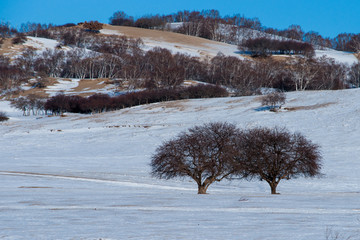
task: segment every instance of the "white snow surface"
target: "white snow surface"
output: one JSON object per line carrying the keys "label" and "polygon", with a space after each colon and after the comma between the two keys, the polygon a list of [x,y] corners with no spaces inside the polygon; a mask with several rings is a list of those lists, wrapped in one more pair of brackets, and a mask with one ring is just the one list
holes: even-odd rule
{"label": "white snow surface", "polygon": [[124,34],[118,32],[118,31],[110,29],[102,29],[101,28],[100,33],[108,35],[118,35],[123,36]]}
{"label": "white snow surface", "polygon": [[[64,117],[31,116],[23,118],[22,113],[9,107],[9,102],[0,101],[0,111],[5,111],[10,117],[9,121],[0,123],[0,194],[0,239],[209,239],[240,239],[313,240],[326,239],[327,228],[345,237],[354,236],[350,239],[360,239],[360,158],[359,138],[360,134],[360,89],[336,91],[316,91],[288,93],[286,108],[296,108],[295,112],[284,110],[277,113],[259,110],[261,105],[258,96],[248,97],[187,100],[139,106],[123,110],[93,115],[68,114]],[[196,183],[189,179],[158,180],[150,176],[150,159],[157,146],[192,126],[211,121],[228,121],[242,128],[249,128],[257,126],[284,126],[293,131],[298,131],[321,146],[323,157],[322,177],[313,179],[303,178],[280,182],[278,189],[281,195],[271,195],[267,183],[254,180],[250,182],[243,180],[224,181],[211,185],[207,195],[197,195]]]}
{"label": "white snow surface", "polygon": [[227,56],[232,56],[237,57],[244,60],[244,57],[240,55],[239,51],[236,45],[233,45],[220,42],[214,42],[214,44],[204,44],[204,47],[193,45],[182,44],[170,42],[160,41],[155,40],[148,38],[142,38],[144,43],[143,50],[147,51],[152,49],[156,47],[159,47],[167,49],[173,53],[173,54],[180,53],[189,55],[193,57],[201,57],[206,56],[215,57],[218,53],[222,53]]}
{"label": "white snow surface", "polygon": [[340,63],[345,64],[350,66],[359,62],[359,61],[355,56],[353,53],[338,51],[332,49],[329,49],[325,50],[315,50],[315,54],[317,58],[323,57],[324,56],[329,58],[333,58],[337,63]]}
{"label": "white snow surface", "polygon": [[33,37],[27,36],[27,40],[23,45],[35,48],[41,51],[45,51],[47,49],[55,49],[56,47],[59,43],[58,41],[51,39],[37,37]]}

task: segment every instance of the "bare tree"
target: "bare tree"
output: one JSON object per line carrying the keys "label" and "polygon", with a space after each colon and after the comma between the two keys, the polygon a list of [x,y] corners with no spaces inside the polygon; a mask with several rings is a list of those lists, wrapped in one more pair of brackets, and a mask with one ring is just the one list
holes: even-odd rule
{"label": "bare tree", "polygon": [[321,164],[321,160],[322,158],[319,150],[319,146],[306,139],[301,133],[291,133],[286,129],[277,127],[272,129],[268,128],[256,128],[246,131],[243,135],[243,150],[240,160],[242,166],[249,177],[258,177],[262,180],[265,180],[270,186],[271,190],[271,194],[276,194],[276,188],[281,180],[295,178],[300,176],[313,177],[320,174]]}
{"label": "bare tree", "polygon": [[240,132],[235,125],[227,123],[216,122],[194,127],[185,132],[180,133],[177,137],[169,141],[165,142],[157,148],[156,152],[152,157],[151,164],[153,176],[160,178],[168,179],[178,177],[190,177],[198,184],[198,194],[206,194],[207,189],[213,182],[222,180],[230,176],[240,169],[240,165],[236,158],[238,155],[238,137]]}
{"label": "bare tree", "polygon": [[318,65],[316,61],[303,59],[298,59],[294,61],[296,62],[291,63],[292,71],[290,71],[290,75],[295,86],[296,91],[302,91],[306,90],[315,78],[320,70]]}
{"label": "bare tree", "polygon": [[285,93],[281,92],[272,92],[274,93],[270,93],[262,97],[261,101],[263,106],[268,106],[270,107],[270,111],[277,111],[278,108],[279,110],[284,103],[285,105],[286,97]]}
{"label": "bare tree", "polygon": [[118,11],[113,14],[113,15],[109,20],[111,25],[128,26],[132,26],[134,23],[134,18],[132,16],[128,16],[125,12],[121,11]]}

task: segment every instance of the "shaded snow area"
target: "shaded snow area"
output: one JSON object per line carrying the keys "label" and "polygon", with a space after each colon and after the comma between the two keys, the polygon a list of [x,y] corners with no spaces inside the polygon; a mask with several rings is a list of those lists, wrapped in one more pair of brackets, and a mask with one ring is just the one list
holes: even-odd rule
{"label": "shaded snow area", "polygon": [[358,60],[353,53],[338,51],[332,49],[328,49],[326,50],[315,50],[315,54],[317,58],[323,57],[324,56],[326,57],[335,59],[336,62],[339,63],[345,64],[350,66],[359,62]]}
{"label": "shaded snow area", "polygon": [[[22,113],[10,108],[8,102],[0,102],[0,111],[6,111],[10,117],[9,121],[0,123],[0,183],[0,239],[147,239],[228,239],[325,240],[327,231],[337,232],[345,238],[360,239],[360,162],[359,158],[360,114],[359,89],[337,91],[316,91],[287,93],[287,109],[277,113],[266,111],[257,111],[261,105],[258,96],[250,97],[186,100],[145,105],[102,114],[91,115],[69,114],[63,117],[56,116],[52,117],[40,116],[23,117]],[[197,185],[190,179],[157,180],[150,176],[150,159],[157,146],[196,124],[202,124],[211,121],[227,121],[243,128],[259,126],[285,126],[291,131],[299,131],[314,142],[320,145],[323,156],[323,177],[312,179],[302,178],[280,182],[278,189],[281,195],[271,195],[267,183],[254,180],[250,182],[243,180],[224,181],[211,185],[206,195],[197,195]]]}

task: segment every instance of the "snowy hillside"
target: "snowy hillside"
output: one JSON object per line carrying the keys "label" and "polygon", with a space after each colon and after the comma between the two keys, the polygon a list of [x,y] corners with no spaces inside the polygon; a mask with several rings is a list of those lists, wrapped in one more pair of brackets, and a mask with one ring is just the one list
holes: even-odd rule
{"label": "snowy hillside", "polygon": [[347,64],[346,65],[350,66],[359,62],[359,61],[355,56],[354,54],[340,51],[337,51],[332,49],[328,49],[326,50],[315,50],[315,54],[317,58],[320,58],[324,56],[329,58],[333,58],[337,63]]}
{"label": "snowy hillside", "polygon": [[[209,57],[211,58],[215,56],[220,52],[227,56],[234,56],[244,60],[244,56],[241,55],[236,45],[229,44],[181,34],[171,32],[127,27],[104,25],[104,29],[100,30],[101,34],[118,35],[123,35],[142,39],[144,43],[144,50],[149,50],[155,47],[159,47],[169,49],[173,54],[177,53],[181,53],[196,57]],[[358,60],[354,54],[338,51],[331,49],[327,49],[325,50],[316,50],[316,57],[319,58],[323,56],[335,59],[336,62],[351,65],[358,62]],[[255,30],[245,28],[238,31],[238,41],[245,39],[252,38],[265,37],[277,39],[283,39],[280,37],[260,32]],[[222,31],[230,31],[230,29],[224,30]]]}
{"label": "snowy hillside", "polygon": [[[251,97],[187,100],[145,105],[119,111],[95,115],[70,114],[64,117],[23,117],[21,113],[9,108],[8,102],[0,102],[0,111],[5,111],[11,117],[9,121],[0,123],[1,166],[0,171],[1,191],[0,204],[0,239],[226,239],[236,239],[317,240],[326,239],[326,232],[340,233],[341,239],[351,236],[355,239],[360,239],[360,194],[359,155],[360,117],[359,89],[338,91],[316,91],[287,93],[287,110],[276,113],[259,110],[260,104],[258,96]],[[280,195],[271,195],[267,183],[258,181],[225,181],[211,185],[207,195],[197,195],[197,185],[189,179],[159,180],[150,177],[150,158],[157,146],[189,127],[210,121],[228,121],[242,128],[258,126],[285,126],[292,131],[299,131],[314,142],[320,145],[323,156],[323,177],[319,179],[297,179],[281,182],[278,188]]]}
{"label": "snowy hillside", "polygon": [[144,46],[143,50],[149,50],[158,47],[165,48],[169,50],[174,54],[178,53],[187,54],[191,56],[204,58],[209,57],[211,58],[216,56],[220,52],[226,55],[231,56],[239,57],[241,59],[245,58],[238,53],[237,46],[220,42],[208,40],[203,38],[185,35],[171,32],[156,30],[143,29],[131,27],[124,27],[118,26],[104,25],[104,29],[100,30],[101,34],[118,35],[123,35],[131,37],[140,38],[144,41]]}

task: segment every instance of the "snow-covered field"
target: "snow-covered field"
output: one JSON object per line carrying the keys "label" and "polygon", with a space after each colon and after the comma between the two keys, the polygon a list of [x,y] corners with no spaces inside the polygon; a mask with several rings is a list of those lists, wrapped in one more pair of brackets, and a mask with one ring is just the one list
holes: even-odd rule
{"label": "snow-covered field", "polygon": [[[326,232],[340,233],[339,239],[345,239],[350,236],[360,240],[360,149],[359,145],[360,127],[360,89],[339,91],[305,92],[288,93],[286,107],[292,109],[277,113],[259,111],[260,103],[258,97],[250,97],[188,100],[140,106],[120,111],[94,115],[69,114],[65,117],[49,117],[45,116],[23,117],[21,113],[10,108],[7,102],[0,102],[0,111],[5,111],[11,117],[8,122],[0,123],[0,239],[262,239],[288,239],[317,240],[326,239]],[[313,179],[302,178],[281,182],[278,188],[280,195],[271,195],[267,183],[258,181],[225,181],[211,185],[207,195],[197,195],[197,185],[189,179],[160,180],[151,178],[149,164],[151,156],[158,145],[187,128],[210,121],[227,121],[243,128],[258,126],[285,126],[292,131],[299,131],[322,147],[324,177]]]}

